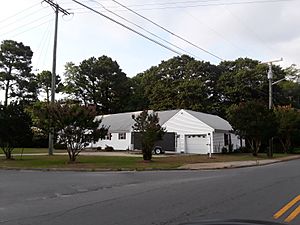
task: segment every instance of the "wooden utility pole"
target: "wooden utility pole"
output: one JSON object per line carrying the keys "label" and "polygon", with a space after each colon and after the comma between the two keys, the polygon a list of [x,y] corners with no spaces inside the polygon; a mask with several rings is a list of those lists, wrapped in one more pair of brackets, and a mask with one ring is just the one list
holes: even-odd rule
{"label": "wooden utility pole", "polygon": [[[58,4],[53,2],[53,0],[44,0],[44,2],[48,3],[55,11],[55,27],[54,36],[53,55],[52,73],[51,86],[51,103],[52,105],[55,101],[55,97],[56,77],[56,61],[57,45],[57,41],[58,21],[58,16],[59,12],[63,13],[65,15],[69,15],[70,13],[64,9],[59,6]],[[51,130],[49,134],[49,138],[48,153],[49,155],[53,155],[54,146],[53,142],[54,132],[54,128],[51,128]]]}
{"label": "wooden utility pole", "polygon": [[[272,83],[273,79],[273,74],[272,67],[273,63],[282,61],[283,59],[282,57],[281,59],[269,61],[267,62],[262,63],[264,64],[268,64],[269,66],[269,70],[267,75],[269,83],[269,102],[268,106],[269,110],[272,110],[273,104],[273,96],[272,85],[278,83],[276,82]],[[273,137],[269,139],[269,148],[267,153],[268,157],[272,158],[273,156]]]}

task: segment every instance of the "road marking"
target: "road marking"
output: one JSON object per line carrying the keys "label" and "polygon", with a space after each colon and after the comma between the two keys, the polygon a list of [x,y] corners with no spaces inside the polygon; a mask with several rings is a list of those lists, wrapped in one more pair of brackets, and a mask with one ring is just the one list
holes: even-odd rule
{"label": "road marking", "polygon": [[[273,217],[274,219],[278,219],[280,217],[285,213],[298,202],[300,201],[300,195],[299,195],[293,199],[289,202],[277,212],[275,213]],[[288,222],[290,222],[298,216],[299,213],[300,215],[300,206],[299,206],[283,221]]]}
{"label": "road marking", "polygon": [[288,222],[290,222],[298,216],[299,213],[300,215],[300,206],[299,206],[283,221]]}

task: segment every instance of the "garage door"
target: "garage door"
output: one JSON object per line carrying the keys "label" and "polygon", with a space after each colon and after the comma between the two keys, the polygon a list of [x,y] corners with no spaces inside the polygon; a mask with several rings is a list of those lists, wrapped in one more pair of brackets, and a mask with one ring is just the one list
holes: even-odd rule
{"label": "garage door", "polygon": [[189,153],[203,154],[207,154],[209,146],[207,145],[208,143],[208,138],[206,134],[198,135],[187,135],[185,136],[186,140],[186,152]]}

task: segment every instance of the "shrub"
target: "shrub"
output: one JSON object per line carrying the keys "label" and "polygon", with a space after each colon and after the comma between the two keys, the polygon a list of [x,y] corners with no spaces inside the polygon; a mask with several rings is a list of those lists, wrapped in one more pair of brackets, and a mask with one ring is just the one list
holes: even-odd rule
{"label": "shrub", "polygon": [[114,148],[111,146],[106,145],[105,149],[104,150],[108,152],[110,152],[114,151]]}

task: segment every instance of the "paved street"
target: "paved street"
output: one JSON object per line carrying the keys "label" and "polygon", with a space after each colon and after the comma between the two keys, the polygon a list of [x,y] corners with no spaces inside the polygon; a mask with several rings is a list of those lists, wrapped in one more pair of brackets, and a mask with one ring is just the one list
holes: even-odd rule
{"label": "paved street", "polygon": [[[52,172],[30,171],[0,171],[0,224],[11,225],[23,224],[52,225],[91,225],[97,224],[110,225],[173,224],[210,219],[255,219],[282,222],[300,205],[299,200],[294,204],[276,220],[273,217],[283,206],[300,194],[300,160],[286,162],[257,167],[209,171],[180,171],[138,172]],[[292,220],[290,224],[300,224],[300,215]]]}

